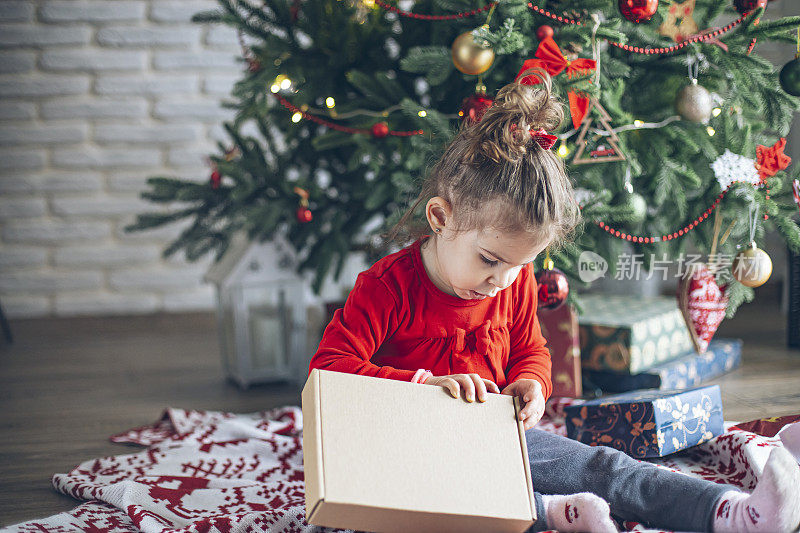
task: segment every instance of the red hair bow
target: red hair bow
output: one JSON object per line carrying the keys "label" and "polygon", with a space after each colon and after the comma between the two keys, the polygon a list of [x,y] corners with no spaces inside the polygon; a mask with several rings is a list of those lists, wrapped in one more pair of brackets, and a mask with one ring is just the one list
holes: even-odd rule
{"label": "red hair bow", "polygon": [[[546,150],[550,150],[553,146],[558,138],[556,135],[549,134],[542,128],[535,130],[530,128],[528,131],[531,136],[542,148]],[[510,130],[512,131],[516,130],[516,124],[510,124]]]}
{"label": "red hair bow", "polygon": [[530,129],[529,132],[531,134],[532,138],[536,140],[541,147],[546,150],[550,150],[553,146],[557,139],[556,135],[547,134],[545,130],[541,128],[537,130]]}

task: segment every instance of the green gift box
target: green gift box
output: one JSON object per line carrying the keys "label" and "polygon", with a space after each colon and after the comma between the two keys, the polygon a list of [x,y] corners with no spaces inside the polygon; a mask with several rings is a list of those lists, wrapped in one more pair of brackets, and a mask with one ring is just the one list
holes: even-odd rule
{"label": "green gift box", "polygon": [[660,364],[677,358],[693,349],[691,337],[675,298],[661,297],[644,298],[625,295],[591,294],[581,296],[583,311],[578,318],[582,369],[611,370],[624,373],[637,374]]}

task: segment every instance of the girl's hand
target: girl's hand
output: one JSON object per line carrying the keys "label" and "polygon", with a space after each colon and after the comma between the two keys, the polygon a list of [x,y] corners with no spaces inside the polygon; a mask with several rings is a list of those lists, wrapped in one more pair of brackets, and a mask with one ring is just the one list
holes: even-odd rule
{"label": "girl's hand", "polygon": [[544,414],[545,402],[542,392],[541,384],[537,380],[524,378],[513,382],[506,387],[501,393],[520,397],[523,401],[523,407],[519,415],[520,419],[524,421],[524,429],[527,430],[535,426]]}
{"label": "girl's hand", "polygon": [[428,377],[423,384],[430,385],[438,385],[449,390],[449,391],[454,398],[460,398],[460,388],[464,387],[465,397],[468,402],[474,402],[477,393],[478,401],[485,402],[487,391],[491,392],[500,393],[499,387],[495,383],[490,380],[482,378],[475,372],[470,374],[459,374],[440,376],[434,376]]}

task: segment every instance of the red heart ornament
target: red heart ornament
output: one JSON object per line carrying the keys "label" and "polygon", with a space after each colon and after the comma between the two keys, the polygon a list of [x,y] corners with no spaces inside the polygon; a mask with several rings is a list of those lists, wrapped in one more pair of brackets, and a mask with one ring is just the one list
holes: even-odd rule
{"label": "red heart ornament", "polygon": [[679,306],[691,335],[696,351],[701,354],[705,352],[719,325],[725,317],[728,301],[726,293],[727,285],[719,286],[716,281],[713,273],[703,264],[691,266],[689,270],[679,282],[677,294]]}

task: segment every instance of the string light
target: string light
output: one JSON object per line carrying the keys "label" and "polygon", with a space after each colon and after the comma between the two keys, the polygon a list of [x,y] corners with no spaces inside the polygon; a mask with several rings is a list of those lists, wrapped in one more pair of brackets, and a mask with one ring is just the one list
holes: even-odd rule
{"label": "string light", "polygon": [[288,78],[284,78],[280,83],[280,88],[284,90],[288,90],[291,86],[291,80]]}
{"label": "string light", "polygon": [[566,158],[569,155],[570,151],[566,144],[562,142],[557,150],[557,154],[562,158]]}
{"label": "string light", "polygon": [[718,107],[716,107],[712,109],[712,115],[715,117],[719,116],[722,110]]}
{"label": "string light", "polygon": [[418,116],[423,118],[427,116],[427,112],[425,110],[421,110],[418,112]]}
{"label": "string light", "polygon": [[329,108],[333,108],[335,105],[335,99],[332,97],[327,97],[325,101],[326,106]]}
{"label": "string light", "polygon": [[[293,113],[291,120],[298,123],[302,118],[341,132],[353,134],[359,134],[374,135],[373,129],[359,128],[355,128],[329,121],[314,115],[307,112],[309,109],[305,104],[299,108],[294,105],[285,98],[279,94],[272,95],[285,107]],[[421,135],[425,132],[421,129],[416,130],[404,131],[389,130],[387,135],[401,137],[406,137],[416,135]]]}
{"label": "string light", "polygon": [[[682,120],[678,114],[656,123],[646,123],[639,121],[641,124],[630,124],[607,130],[602,130],[594,128],[590,130],[595,136],[607,136],[612,135],[608,132],[618,133],[635,129],[657,129],[665,126],[675,121]],[[561,140],[567,140],[581,130],[574,128],[556,136]]]}
{"label": "string light", "polygon": [[640,128],[644,123],[643,121],[636,119],[638,120],[634,120],[633,124],[638,128]]}
{"label": "string light", "polygon": [[715,129],[709,126],[706,130],[708,135],[710,136],[714,136],[716,132]]}
{"label": "string light", "polygon": [[280,90],[280,86],[277,84],[273,83],[270,88],[270,90],[272,93],[276,93]]}

